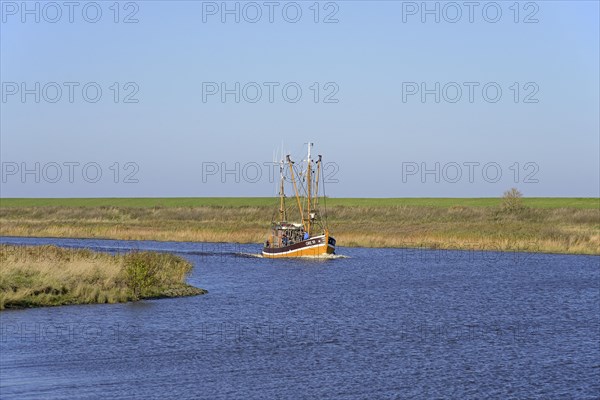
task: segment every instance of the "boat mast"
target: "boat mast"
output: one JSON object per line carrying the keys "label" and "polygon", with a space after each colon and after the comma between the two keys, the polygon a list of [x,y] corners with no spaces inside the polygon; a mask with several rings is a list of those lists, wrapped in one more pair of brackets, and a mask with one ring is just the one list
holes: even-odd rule
{"label": "boat mast", "polygon": [[306,231],[310,234],[311,222],[311,200],[312,202],[311,195],[311,183],[312,179],[311,170],[312,170],[311,163],[311,148],[314,143],[308,142],[307,145],[308,145],[307,168],[307,223],[307,227]]}
{"label": "boat mast", "polygon": [[305,222],[303,215],[303,207],[302,207],[299,195],[297,188],[294,171],[293,168],[293,163],[291,160],[289,155],[286,156],[288,162],[291,175],[296,198],[299,210],[302,223],[306,231],[306,227]]}
{"label": "boat mast", "polygon": [[283,158],[280,162],[280,192],[279,190],[280,198],[280,207],[279,211],[280,215],[280,222],[286,221],[285,203],[284,196],[285,198],[284,189],[284,177],[283,168],[284,170],[283,163],[284,163]]}
{"label": "boat mast", "polygon": [[317,168],[317,169],[315,181],[315,190],[314,203],[313,207],[316,211],[318,204],[318,194],[320,174],[321,165],[322,157],[320,154],[317,161],[316,160]]}

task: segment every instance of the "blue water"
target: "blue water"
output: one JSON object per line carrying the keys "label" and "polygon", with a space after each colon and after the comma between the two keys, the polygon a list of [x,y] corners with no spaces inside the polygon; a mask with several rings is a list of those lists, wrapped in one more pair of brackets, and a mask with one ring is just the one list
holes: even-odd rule
{"label": "blue water", "polygon": [[188,281],[210,292],[202,296],[111,305],[92,305],[4,311],[0,313],[0,395],[1,399],[127,398],[288,399],[471,398],[599,398],[600,390],[600,257],[461,251],[341,248],[337,252],[349,257],[329,260],[268,260],[247,255],[259,252],[259,245],[215,244],[139,241],[1,238],[0,243],[51,244],[116,252],[138,249],[177,252],[196,265]]}

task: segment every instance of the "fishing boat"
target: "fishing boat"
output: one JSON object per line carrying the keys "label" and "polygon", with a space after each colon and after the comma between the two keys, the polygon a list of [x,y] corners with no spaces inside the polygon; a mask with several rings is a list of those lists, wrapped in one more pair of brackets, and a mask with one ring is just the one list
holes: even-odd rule
{"label": "fishing boat", "polygon": [[[334,254],[336,241],[327,228],[326,219],[326,212],[321,215],[319,196],[319,190],[323,191],[324,182],[323,164],[321,154],[315,161],[311,156],[311,150],[313,143],[308,142],[308,157],[297,167],[289,155],[280,161],[279,206],[273,218],[269,235],[264,244],[262,252],[263,257],[272,258],[295,257],[316,257]],[[285,187],[287,183],[292,186],[295,198],[289,207],[286,203]],[[323,193],[322,197],[324,210],[326,210],[326,198]]]}

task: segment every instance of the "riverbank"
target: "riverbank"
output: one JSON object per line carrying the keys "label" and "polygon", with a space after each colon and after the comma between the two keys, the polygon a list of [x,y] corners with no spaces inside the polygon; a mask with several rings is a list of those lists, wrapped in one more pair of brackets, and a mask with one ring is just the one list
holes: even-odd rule
{"label": "riverbank", "polygon": [[54,246],[24,246],[0,245],[0,309],[100,303],[115,303],[133,301],[143,299],[188,296],[204,294],[205,290],[193,287],[185,283],[186,278],[193,266],[181,257],[169,254],[148,252],[134,252],[126,254],[114,255],[83,249],[67,249]]}
{"label": "riverbank", "polygon": [[[477,250],[520,251],[572,254],[600,254],[600,200],[596,198],[523,198],[523,207],[517,210],[506,210],[501,207],[501,199],[326,199],[328,223],[340,246],[380,247],[408,247]],[[6,236],[97,238],[137,240],[260,243],[264,242],[278,199],[264,198],[193,198],[147,199],[0,199],[0,234]]]}

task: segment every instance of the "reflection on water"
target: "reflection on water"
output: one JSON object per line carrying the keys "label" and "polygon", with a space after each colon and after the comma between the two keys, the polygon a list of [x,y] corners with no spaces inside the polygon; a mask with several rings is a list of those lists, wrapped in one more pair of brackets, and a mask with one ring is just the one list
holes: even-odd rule
{"label": "reflection on water", "polygon": [[599,257],[412,249],[337,249],[341,257],[320,262],[303,259],[261,259],[259,245],[60,239],[1,238],[2,243],[53,244],[121,253],[133,249],[177,252],[195,264],[189,283],[209,290],[208,295],[111,305],[90,305],[7,311],[0,313],[0,397],[4,399],[146,398],[377,398],[438,397],[597,398],[600,391],[600,350],[598,345],[600,288]]}

